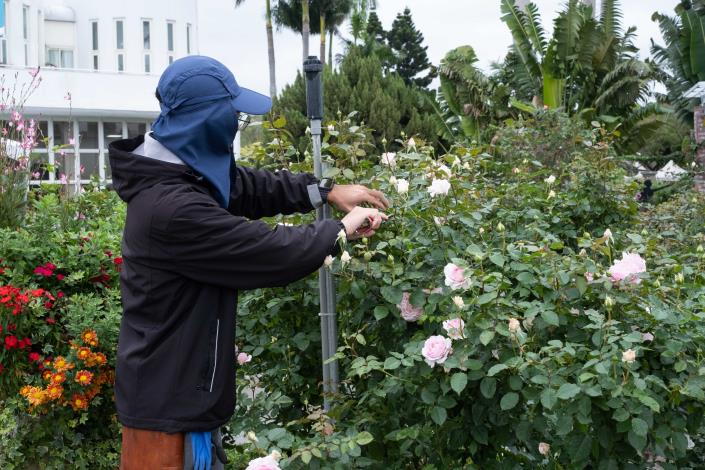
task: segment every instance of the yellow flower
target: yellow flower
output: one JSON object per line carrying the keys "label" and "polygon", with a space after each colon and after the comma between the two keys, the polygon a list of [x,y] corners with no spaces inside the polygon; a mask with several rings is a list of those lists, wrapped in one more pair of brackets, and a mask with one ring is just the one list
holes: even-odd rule
{"label": "yellow flower", "polygon": [[83,386],[89,385],[92,381],[93,375],[90,371],[82,370],[77,372],[75,377],[75,381]]}
{"label": "yellow flower", "polygon": [[53,384],[59,384],[63,383],[66,379],[66,376],[64,372],[57,372],[51,375],[50,382]]}
{"label": "yellow flower", "polygon": [[63,392],[63,388],[61,385],[52,383],[47,386],[46,392],[49,398],[53,400],[57,400],[62,397]]}
{"label": "yellow flower", "polygon": [[89,358],[91,354],[91,350],[89,348],[85,347],[79,347],[77,353],[77,357],[82,360],[84,361]]}
{"label": "yellow flower", "polygon": [[32,406],[38,406],[46,402],[47,398],[47,394],[45,390],[39,387],[30,387],[30,390],[27,396],[27,399]]}
{"label": "yellow flower", "polygon": [[90,330],[85,330],[81,335],[81,337],[82,341],[86,344],[94,347],[98,345],[98,338],[97,334],[94,330],[88,329]]}
{"label": "yellow flower", "polygon": [[71,369],[75,366],[74,365],[66,360],[63,356],[57,356],[54,361],[53,365],[55,370],[59,372],[67,371],[67,370]]}

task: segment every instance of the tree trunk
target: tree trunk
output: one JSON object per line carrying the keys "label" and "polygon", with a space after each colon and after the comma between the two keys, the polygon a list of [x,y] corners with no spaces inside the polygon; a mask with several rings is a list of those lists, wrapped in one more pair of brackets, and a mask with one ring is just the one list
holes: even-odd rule
{"label": "tree trunk", "polygon": [[276,79],[274,46],[273,37],[273,33],[271,11],[271,0],[266,0],[266,28],[268,47],[269,68],[270,88],[270,97],[274,98],[277,94]]}
{"label": "tree trunk", "polygon": [[333,55],[332,51],[333,45],[333,30],[329,30],[329,42],[328,49],[329,47],[328,58],[328,62],[331,68],[332,71],[334,67],[333,59]]}
{"label": "tree trunk", "polygon": [[320,18],[320,59],[324,66],[325,64],[326,40],[326,29],[325,31],[326,24],[325,17],[322,11]]}
{"label": "tree trunk", "polygon": [[309,55],[309,45],[310,25],[309,4],[309,0],[301,0],[302,8],[302,31],[303,53],[303,59],[306,60]]}

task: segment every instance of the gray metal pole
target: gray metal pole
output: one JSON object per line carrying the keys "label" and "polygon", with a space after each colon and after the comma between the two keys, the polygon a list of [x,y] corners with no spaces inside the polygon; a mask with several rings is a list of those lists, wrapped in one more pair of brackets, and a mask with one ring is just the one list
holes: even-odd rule
{"label": "gray metal pole", "polygon": [[[322,351],[323,373],[324,410],[329,412],[331,405],[330,400],[332,395],[338,391],[338,368],[337,361],[326,362],[337,350],[337,334],[335,288],[333,278],[329,269],[323,266],[319,270],[319,284]],[[306,76],[307,108],[312,138],[314,162],[314,173],[317,178],[322,178],[325,169],[321,157],[321,122],[323,115],[323,91],[321,74],[323,69],[322,64],[315,56],[310,56],[304,63],[304,72]],[[325,205],[317,210],[317,220],[323,220],[331,217],[329,207]]]}

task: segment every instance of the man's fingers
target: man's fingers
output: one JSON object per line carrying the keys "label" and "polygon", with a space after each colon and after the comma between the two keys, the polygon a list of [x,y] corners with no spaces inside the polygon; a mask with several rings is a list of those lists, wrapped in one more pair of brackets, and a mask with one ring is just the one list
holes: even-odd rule
{"label": "man's fingers", "polygon": [[388,208],[390,205],[389,201],[386,199],[385,194],[378,190],[370,190],[370,193],[382,204],[384,209]]}
{"label": "man's fingers", "polygon": [[365,201],[366,202],[370,204],[376,208],[380,210],[383,210],[387,208],[384,204],[384,202],[378,198],[373,194],[372,195],[372,191],[368,191],[365,195],[364,197]]}

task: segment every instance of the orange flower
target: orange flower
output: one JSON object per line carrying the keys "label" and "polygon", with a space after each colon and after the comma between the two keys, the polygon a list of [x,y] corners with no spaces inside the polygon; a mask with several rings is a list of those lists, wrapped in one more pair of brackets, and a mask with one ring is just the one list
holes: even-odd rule
{"label": "orange flower", "polygon": [[97,333],[93,330],[88,329],[90,330],[85,330],[81,335],[81,337],[82,341],[86,344],[94,347],[98,345],[98,338]]}
{"label": "orange flower", "polygon": [[19,392],[20,394],[21,395],[26,398],[28,397],[31,391],[32,386],[31,388],[29,385],[26,385],[22,387]]}
{"label": "orange flower", "polygon": [[75,368],[74,367],[74,365],[66,360],[63,356],[57,356],[54,361],[54,369],[59,372],[67,371],[67,370]]}
{"label": "orange flower", "polygon": [[107,359],[104,353],[100,352],[96,353],[95,352],[92,356],[94,362],[99,365],[104,365],[107,363]]}
{"label": "orange flower", "polygon": [[50,380],[50,379],[53,374],[51,370],[45,370],[42,374],[42,378],[46,381]]}
{"label": "orange flower", "polygon": [[71,399],[70,406],[75,410],[84,410],[88,408],[89,400],[83,395],[78,394],[74,394]]}
{"label": "orange flower", "polygon": [[43,389],[39,387],[30,387],[30,390],[27,399],[32,406],[37,406],[45,403],[48,397],[47,392]]}
{"label": "orange flower", "polygon": [[85,361],[89,358],[91,354],[91,350],[87,347],[79,347],[77,353],[77,357],[82,360]]}
{"label": "orange flower", "polygon": [[64,372],[57,372],[53,374],[52,375],[50,381],[53,384],[59,384],[63,383],[66,379],[66,376]]}
{"label": "orange flower", "polygon": [[48,385],[46,391],[49,398],[53,400],[57,400],[62,397],[63,392],[63,388],[61,385],[53,383]]}
{"label": "orange flower", "polygon": [[93,374],[90,372],[85,370],[81,370],[76,373],[75,377],[75,381],[80,384],[84,386],[88,385],[92,382]]}

